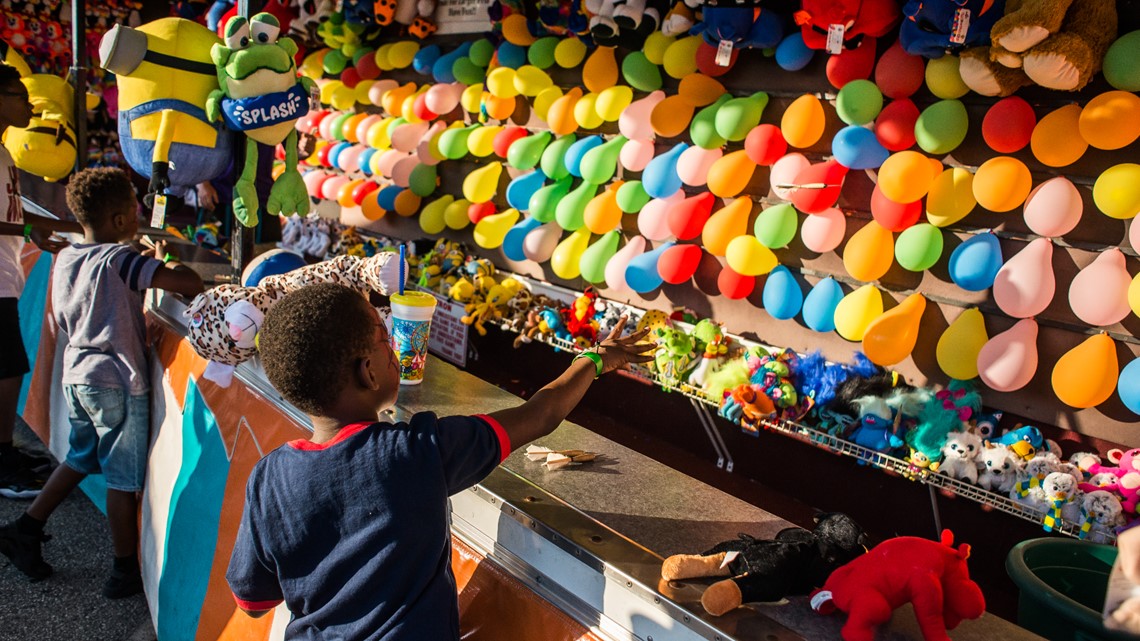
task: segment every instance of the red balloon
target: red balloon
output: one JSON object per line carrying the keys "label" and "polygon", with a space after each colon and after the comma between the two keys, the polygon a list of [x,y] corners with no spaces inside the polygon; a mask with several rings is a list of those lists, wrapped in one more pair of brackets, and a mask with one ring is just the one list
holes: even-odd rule
{"label": "red balloon", "polygon": [[909,54],[902,48],[900,43],[896,42],[883,55],[879,60],[875,68],[874,81],[884,96],[891,99],[897,99],[908,98],[922,87],[925,77],[925,67],[923,58]]}
{"label": "red balloon", "polygon": [[274,156],[276,160],[281,161],[285,161],[286,157],[283,145],[278,145],[275,149],[275,154]]}
{"label": "red balloon", "polygon": [[426,107],[426,92],[425,92],[418,95],[413,102],[413,114],[418,118],[425,121],[433,120],[439,116]]}
{"label": "red balloon", "polygon": [[660,255],[657,264],[658,273],[666,283],[679,284],[687,282],[695,274],[704,253],[699,245],[685,244],[672,246]]}
{"label": "red balloon", "polygon": [[501,158],[506,158],[510,145],[529,134],[525,128],[511,125],[506,127],[495,136],[492,142],[494,153]]}
{"label": "red balloon", "polygon": [[819,213],[835,205],[838,200],[848,169],[832,159],[821,163],[811,165],[797,175],[795,183],[800,186],[790,192],[790,200],[797,209],[808,214]]}
{"label": "red balloon", "polygon": [[715,197],[711,192],[704,192],[687,198],[669,208],[667,215],[667,223],[671,233],[679,240],[690,240],[700,235],[706,223],[710,216]]}
{"label": "red balloon", "polygon": [[787,153],[788,145],[782,134],[781,130],[776,126],[771,124],[762,124],[753,128],[748,134],[744,142],[744,148],[749,159],[760,166],[770,166]]}
{"label": "red balloon", "polygon": [[888,150],[893,152],[902,151],[913,147],[916,141],[914,132],[914,128],[920,114],[918,109],[910,99],[902,99],[893,101],[885,106],[875,121],[875,133],[880,143]]}
{"label": "red balloon", "polygon": [[844,85],[853,80],[869,78],[874,68],[876,48],[876,38],[865,37],[860,45],[854,49],[848,49],[837,55],[832,55],[829,59],[826,66],[826,74],[829,81],[836,89],[841,89]]}
{"label": "red balloon", "polygon": [[885,196],[877,185],[873,190],[870,202],[872,216],[879,225],[891,232],[900,232],[916,224],[923,211],[923,204],[921,199],[911,203],[896,203]]}
{"label": "red balloon", "polygon": [[318,162],[325,167],[331,167],[331,163],[329,157],[331,151],[335,145],[331,144],[327,144],[320,149],[317,153]]}
{"label": "red balloon", "polygon": [[755,277],[742,275],[725,266],[722,270],[718,277],[718,287],[722,295],[730,299],[741,299],[745,298],[751,294],[755,287]]}
{"label": "red balloon", "polygon": [[355,63],[355,68],[359,76],[363,80],[375,80],[380,76],[381,70],[376,63],[375,57],[371,52],[361,56],[359,60]]}
{"label": "red balloon", "polygon": [[739,55],[740,47],[734,47],[731,52],[729,62],[727,66],[721,66],[716,63],[716,58],[718,47],[710,45],[706,42],[702,41],[698,47],[695,58],[698,70],[705,75],[712,77],[717,77],[723,75],[733,68]]}
{"label": "red balloon", "polygon": [[361,80],[360,75],[354,67],[346,67],[341,73],[340,79],[343,84],[350,89],[355,87]]}
{"label": "red balloon", "polygon": [[484,218],[497,212],[495,204],[488,200],[487,202],[474,204],[470,205],[467,212],[469,218],[472,223],[477,223]]}
{"label": "red balloon", "polygon": [[1015,153],[1028,145],[1037,122],[1035,112],[1028,102],[1018,96],[1009,96],[995,103],[987,112],[982,122],[982,132],[985,142],[995,151],[1005,154]]}
{"label": "red balloon", "polygon": [[377,183],[370,180],[366,180],[355,188],[352,193],[352,199],[357,205],[361,205],[367,195],[379,189],[380,185]]}

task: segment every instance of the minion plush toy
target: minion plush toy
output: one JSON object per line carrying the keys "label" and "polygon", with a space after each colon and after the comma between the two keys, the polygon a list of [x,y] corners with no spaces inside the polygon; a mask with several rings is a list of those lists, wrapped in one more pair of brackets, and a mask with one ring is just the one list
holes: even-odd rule
{"label": "minion plush toy", "polygon": [[9,128],[4,133],[3,142],[17,167],[27,172],[53,182],[66,177],[72,170],[76,162],[77,154],[74,126],[73,88],[62,78],[47,74],[35,74],[21,78],[28,91],[33,115],[27,127],[21,129]]}
{"label": "minion plush toy", "polygon": [[233,155],[231,132],[206,117],[206,100],[218,87],[218,80],[210,56],[210,49],[221,41],[203,25],[181,18],[163,18],[135,28],[117,24],[103,36],[99,49],[102,67],[116,74],[118,87],[118,132],[125,159],[134,170],[150,179],[148,205],[159,193],[181,199],[187,189],[218,176],[226,169]]}

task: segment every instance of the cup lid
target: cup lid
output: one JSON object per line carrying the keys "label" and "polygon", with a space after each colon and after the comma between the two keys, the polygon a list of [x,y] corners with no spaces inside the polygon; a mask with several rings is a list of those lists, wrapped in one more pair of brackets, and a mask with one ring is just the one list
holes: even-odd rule
{"label": "cup lid", "polygon": [[436,299],[433,295],[424,292],[407,290],[404,294],[395,293],[390,296],[390,302],[406,306],[421,307],[433,307],[437,304]]}

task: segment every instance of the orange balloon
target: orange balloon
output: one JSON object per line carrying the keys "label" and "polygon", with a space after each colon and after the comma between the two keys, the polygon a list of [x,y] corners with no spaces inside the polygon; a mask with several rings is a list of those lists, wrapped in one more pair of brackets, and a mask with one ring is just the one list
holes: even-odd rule
{"label": "orange balloon", "polygon": [[843,253],[844,266],[851,276],[862,282],[870,282],[881,278],[890,268],[893,261],[894,249],[894,240],[891,232],[872,220],[852,236],[845,246]]}
{"label": "orange balloon", "polygon": [[1052,385],[1055,393],[1062,402],[1077,408],[1087,408],[1099,405],[1111,397],[1116,387],[1119,374],[1119,366],[1114,341],[1104,333],[1092,336],[1068,352],[1059,359],[1052,372]]}
{"label": "orange balloon", "polygon": [[725,88],[719,81],[700,73],[693,73],[682,78],[679,84],[678,95],[696,107],[701,107],[709,105],[726,92]]}
{"label": "orange balloon", "polygon": [[572,133],[579,127],[574,115],[574,107],[583,94],[582,89],[578,87],[574,87],[568,92],[555,100],[549,109],[547,121],[552,132],[558,136]]}
{"label": "orange balloon", "polygon": [[343,125],[342,130],[346,140],[351,143],[356,143],[361,142],[357,134],[357,126],[366,118],[373,114],[359,113],[347,119]]}
{"label": "orange balloon", "polygon": [[617,203],[617,191],[624,181],[616,181],[608,185],[604,191],[593,198],[587,204],[583,214],[585,226],[594,234],[604,234],[619,227],[623,213]]}
{"label": "orange balloon", "polygon": [[695,110],[695,105],[682,96],[674,95],[666,98],[657,104],[651,113],[650,120],[654,132],[659,136],[667,138],[674,138],[682,134],[689,126]]}
{"label": "orange balloon", "polygon": [[363,179],[356,179],[348,182],[338,191],[337,198],[337,203],[343,207],[355,207],[355,202],[352,196],[355,189],[365,182]]}
{"label": "orange balloon", "polygon": [[780,128],[786,141],[790,146],[798,148],[808,148],[818,142],[824,132],[826,122],[826,118],[823,107],[818,98],[810,94],[806,94],[796,99],[785,111],[781,120]]}
{"label": "orange balloon", "polygon": [[1039,120],[1032,133],[1030,144],[1032,152],[1039,162],[1050,167],[1062,167],[1072,164],[1082,157],[1089,145],[1079,133],[1079,124],[1082,108],[1078,105],[1066,105],[1051,112]]}
{"label": "orange balloon", "polygon": [[375,190],[366,195],[360,206],[364,217],[371,221],[382,219],[387,212],[378,204],[379,190]]}
{"label": "orange balloon", "polygon": [[932,179],[937,177],[943,172],[945,168],[942,162],[936,158],[930,158],[931,167],[932,171]]}
{"label": "orange balloon", "polygon": [[1093,147],[1105,150],[1113,150],[1125,147],[1140,137],[1140,97],[1127,91],[1110,91],[1097,96],[1087,103],[1079,117],[1079,130],[1081,137]]}
{"label": "orange balloon", "polygon": [[405,217],[413,216],[419,210],[422,199],[409,189],[404,189],[395,197],[395,210],[398,215]]}
{"label": "orange balloon", "polygon": [[758,165],[749,158],[745,150],[741,149],[725,155],[713,162],[707,177],[708,190],[718,197],[726,198],[734,197],[741,193],[748,185]]}
{"label": "orange balloon", "polygon": [[416,90],[416,85],[413,81],[402,86],[391,90],[384,94],[381,100],[383,108],[390,114],[394,116],[401,116],[403,103],[405,99],[414,94]]}
{"label": "orange balloon", "polygon": [[618,77],[618,69],[615,57],[614,47],[602,47],[597,48],[586,61],[582,73],[583,82],[588,90],[593,93],[598,93],[616,85]]}
{"label": "orange balloon", "polygon": [[747,233],[748,222],[753,206],[753,201],[747,197],[741,197],[734,200],[722,209],[711,216],[706,223],[702,231],[702,242],[707,252],[715,256],[724,256],[728,245],[732,240]]}
{"label": "orange balloon", "polygon": [[980,206],[993,212],[1003,212],[1010,211],[1022,205],[1028,196],[1032,187],[1032,178],[1028,169],[1021,161],[1011,157],[1001,156],[992,158],[981,165],[974,177],[972,187],[974,196]]}
{"label": "orange balloon", "polygon": [[484,107],[489,117],[498,120],[505,120],[509,118],[516,108],[516,97],[502,98],[497,97],[487,91],[483,95],[483,101]]}
{"label": "orange balloon", "polygon": [[878,170],[878,186],[883,195],[892,201],[902,204],[912,203],[923,197],[929,190],[934,177],[932,173],[932,166],[927,157],[915,151],[903,151],[891,155]]}
{"label": "orange balloon", "polygon": [[922,294],[916,293],[908,297],[896,307],[875,318],[867,327],[862,340],[863,351],[872,362],[882,366],[889,366],[899,363],[910,355],[916,343],[921,319],[926,306],[926,300]]}

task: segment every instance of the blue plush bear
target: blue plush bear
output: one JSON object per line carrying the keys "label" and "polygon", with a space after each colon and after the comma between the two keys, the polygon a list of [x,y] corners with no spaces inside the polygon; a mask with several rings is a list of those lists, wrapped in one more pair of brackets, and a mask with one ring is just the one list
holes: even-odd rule
{"label": "blue plush bear", "polygon": [[1005,0],[909,0],[903,8],[904,19],[901,24],[899,38],[901,46],[909,54],[929,58],[939,58],[948,53],[955,53],[965,48],[990,45],[990,30],[996,21],[1004,15]]}
{"label": "blue plush bear", "polygon": [[763,49],[777,46],[783,37],[783,21],[781,16],[773,11],[746,6],[717,6],[709,5],[702,8],[702,21],[693,27],[691,31],[692,35],[701,35],[706,43],[716,48],[722,40],[732,42],[735,48],[752,48]]}

